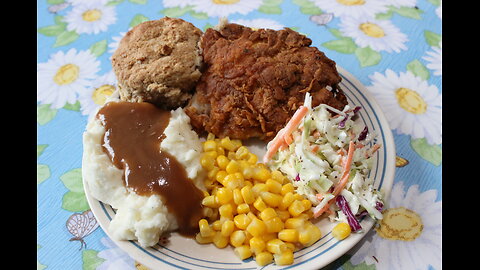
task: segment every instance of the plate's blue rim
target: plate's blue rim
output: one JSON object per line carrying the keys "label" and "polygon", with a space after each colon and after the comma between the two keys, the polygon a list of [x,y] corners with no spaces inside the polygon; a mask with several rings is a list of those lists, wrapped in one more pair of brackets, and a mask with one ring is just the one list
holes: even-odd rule
{"label": "plate's blue rim", "polygon": [[[340,76],[343,78],[341,84],[344,84],[350,90],[352,86],[356,91],[348,91],[353,96],[349,99],[356,99],[358,104],[367,104],[372,112],[380,130],[383,144],[386,145],[386,137],[384,132],[384,128],[380,124],[380,120],[376,111],[368,99],[351,80],[339,72]],[[179,269],[190,269],[174,264],[155,255],[139,245],[134,241],[128,241],[130,242],[144,253],[162,262]],[[326,249],[307,260],[289,266],[281,269],[289,269],[311,261],[329,251],[340,243],[338,240]],[[161,247],[171,252],[190,259],[213,264],[232,265],[240,265],[243,263],[232,263],[218,262],[195,258],[171,250],[162,246]],[[189,265],[211,269],[225,269],[216,267],[195,264],[195,263],[185,261],[165,253],[158,249],[151,247],[156,251],[168,257]],[[385,176],[385,173],[387,166],[386,162],[382,169],[380,180],[377,190],[381,190]],[[302,254],[295,258],[299,258],[315,251],[335,238],[332,237],[325,241],[325,242],[306,253]],[[112,218],[102,202],[97,201],[110,221]],[[370,125],[376,132],[374,123],[370,114],[365,113],[366,116]],[[385,162],[388,161],[386,148],[384,148],[383,154]],[[377,176],[378,172],[378,165],[374,174],[374,183],[378,180]],[[252,268],[228,268],[231,269],[244,270],[257,269],[256,267]],[[321,238],[317,242],[332,234],[329,232]],[[362,113],[360,115],[363,122],[367,123]],[[343,80],[349,82],[349,86],[346,85]],[[268,264],[259,269],[263,269],[269,265]],[[359,94],[362,98],[358,97],[355,92]],[[376,154],[378,158],[379,153],[377,150]],[[361,103],[360,100],[366,101]],[[302,249],[296,252],[304,250]]]}

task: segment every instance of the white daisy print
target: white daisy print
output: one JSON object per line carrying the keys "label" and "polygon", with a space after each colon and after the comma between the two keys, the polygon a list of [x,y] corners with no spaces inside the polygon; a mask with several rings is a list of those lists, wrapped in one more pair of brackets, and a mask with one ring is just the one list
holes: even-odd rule
{"label": "white daisy print", "polygon": [[136,269],[135,266],[135,261],[126,253],[118,247],[115,244],[112,240],[107,237],[104,237],[100,239],[101,242],[106,248],[98,252],[97,256],[104,259],[103,263],[98,266],[95,270],[132,270]]}
{"label": "white daisy print", "polygon": [[341,19],[339,30],[346,36],[351,37],[358,46],[363,48],[368,47],[378,52],[385,51],[389,53],[394,52],[398,53],[402,50],[406,50],[407,48],[405,44],[408,40],[407,36],[400,31],[397,27],[387,20],[378,20],[366,17],[356,19],[352,17],[346,17]]}
{"label": "white daisy print", "polygon": [[228,17],[228,15],[238,13],[244,15],[259,8],[262,4],[263,0],[199,0],[195,1],[191,1],[195,3],[192,9],[198,12],[202,12],[207,13],[209,17]]}
{"label": "white daisy print", "polygon": [[425,60],[429,63],[425,66],[429,69],[432,70],[434,75],[439,76],[443,75],[442,74],[442,42],[440,42],[438,47],[432,47],[432,51],[429,51],[425,53],[428,55],[421,58]]}
{"label": "white daisy print", "polygon": [[99,70],[100,62],[88,51],[77,51],[74,47],[66,53],[60,51],[50,56],[49,60],[45,63],[39,63],[37,66],[37,101],[43,104],[50,104],[51,108],[58,109],[64,107],[67,103],[74,104],[77,100],[77,95],[91,87],[92,80],[97,76],[96,74]]}
{"label": "white daisy print", "polygon": [[376,72],[370,76],[372,85],[366,87],[374,96],[383,111],[392,129],[396,130],[400,134],[410,135],[413,139],[425,138],[429,144],[442,144],[442,95],[435,85],[430,85],[423,79],[414,75],[410,72],[401,72],[398,74],[388,68],[384,74]]}
{"label": "white daisy print", "polygon": [[337,17],[347,17],[362,18],[366,16],[371,17],[378,13],[383,13],[388,11],[387,1],[381,0],[314,0],[315,5],[327,13],[333,13]]}
{"label": "white daisy print", "polygon": [[66,14],[64,19],[67,24],[67,30],[74,31],[79,34],[97,34],[101,32],[107,31],[109,25],[114,24],[117,20],[116,16],[116,12],[114,7],[105,5],[104,1],[75,1],[79,3],[73,5],[72,9]]}
{"label": "white daisy print", "polygon": [[437,195],[437,190],[428,190],[424,192],[420,192],[418,185],[411,185],[405,194],[403,182],[398,182],[393,187],[389,206],[384,213],[384,218],[376,229],[376,233],[372,237],[360,242],[358,249],[353,255],[350,260],[352,264],[356,265],[365,261],[367,265],[375,264],[376,270],[402,270],[400,269],[424,270],[431,269],[430,266],[437,270],[442,269],[442,201],[436,201]]}
{"label": "white daisy print", "polygon": [[115,75],[113,71],[109,71],[109,72],[103,75],[98,77],[92,81],[92,86],[88,89],[80,94],[78,98],[81,106],[81,111],[83,115],[87,115],[91,116],[95,113],[97,109],[103,105],[108,97],[116,90],[117,81]]}
{"label": "white daisy print", "polygon": [[439,8],[438,6],[435,11],[436,15],[440,18],[438,19],[442,19],[442,1],[440,1],[440,3]]}
{"label": "white daisy print", "polygon": [[119,45],[121,40],[125,35],[128,32],[120,32],[119,35],[115,36],[112,37],[113,42],[110,42],[108,45],[108,52],[112,54],[116,51]]}
{"label": "white daisy print", "polygon": [[260,18],[258,19],[246,20],[244,19],[232,20],[229,22],[246,26],[255,29],[268,28],[266,29],[280,30],[284,28],[284,26],[276,21],[269,19]]}

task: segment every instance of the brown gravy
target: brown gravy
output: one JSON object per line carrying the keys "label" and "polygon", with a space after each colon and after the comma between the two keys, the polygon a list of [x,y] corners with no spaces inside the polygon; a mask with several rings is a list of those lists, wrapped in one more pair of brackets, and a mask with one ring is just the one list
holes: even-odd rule
{"label": "brown gravy", "polygon": [[202,204],[203,194],[188,177],[185,169],[182,164],[177,161],[175,157],[166,152],[160,150],[160,143],[165,138],[164,131],[168,125],[171,115],[169,111],[162,110],[149,103],[115,102],[109,102],[99,110],[97,117],[102,123],[106,130],[103,142],[103,149],[117,168],[124,170],[124,184],[139,195],[148,196],[156,193],[161,196],[169,211],[176,217],[179,228],[179,233],[191,236],[198,231],[198,222],[202,216]]}

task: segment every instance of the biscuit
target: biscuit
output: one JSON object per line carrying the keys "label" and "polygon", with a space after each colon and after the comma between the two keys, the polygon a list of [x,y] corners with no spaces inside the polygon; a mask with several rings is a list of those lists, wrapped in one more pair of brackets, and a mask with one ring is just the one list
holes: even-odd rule
{"label": "biscuit", "polygon": [[111,60],[112,66],[117,78],[119,91],[121,100],[133,102],[150,102],[164,109],[173,109],[185,105],[192,96],[196,83],[201,75],[202,58],[199,43],[202,32],[192,24],[181,19],[165,17],[158,20],[146,21],[132,28],[121,40],[118,48],[114,53]]}

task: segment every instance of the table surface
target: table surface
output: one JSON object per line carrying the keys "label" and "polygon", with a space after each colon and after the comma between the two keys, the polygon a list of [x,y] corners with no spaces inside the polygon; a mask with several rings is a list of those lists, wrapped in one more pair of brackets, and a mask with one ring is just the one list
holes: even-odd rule
{"label": "table surface", "polygon": [[183,18],[203,30],[217,24],[220,17],[252,27],[279,29],[289,27],[309,37],[315,46],[357,78],[375,98],[386,116],[394,136],[397,155],[397,166],[393,186],[381,232],[371,231],[359,244],[325,268],[334,269],[442,269],[442,7],[441,0],[250,0],[162,0],[89,0],[43,0],[37,2],[37,241],[37,269],[142,269],[140,265],[117,247],[96,223],[87,230],[75,230],[75,224],[90,210],[83,190],[81,175],[82,135],[89,116],[101,100],[94,92],[104,86],[116,87],[116,80],[111,67],[110,59],[123,35],[132,27],[144,21],[156,19],[166,16]]}

